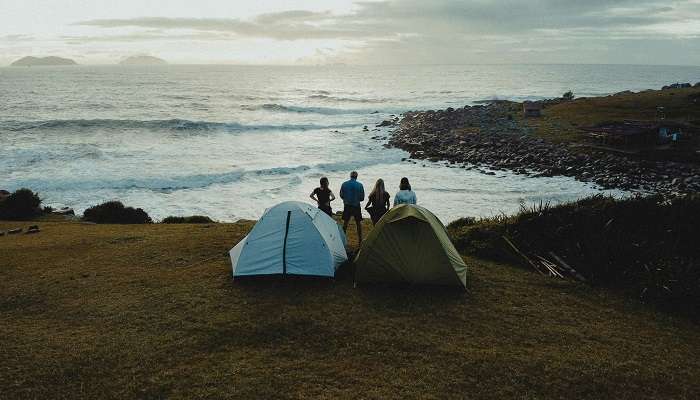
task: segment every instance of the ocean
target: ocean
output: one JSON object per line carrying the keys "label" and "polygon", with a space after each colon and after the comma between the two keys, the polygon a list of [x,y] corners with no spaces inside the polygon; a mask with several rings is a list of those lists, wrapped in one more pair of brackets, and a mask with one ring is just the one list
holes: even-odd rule
{"label": "ocean", "polygon": [[[131,206],[144,208],[156,220],[169,215],[203,214],[222,221],[258,218],[266,208],[285,200],[311,201],[308,197],[322,175],[328,177],[335,192],[353,169],[358,171],[368,193],[377,178],[384,178],[390,192],[397,190],[400,177],[409,177],[420,204],[434,211],[445,223],[463,216],[481,217],[516,211],[521,204],[568,201],[602,191],[597,186],[563,177],[532,178],[501,171],[492,176],[431,162],[405,163],[406,152],[385,148],[387,129],[375,130],[376,123],[406,111],[462,106],[483,100],[502,99],[522,100],[555,97],[571,89],[578,96],[601,96],[625,90],[657,89],[672,82],[700,82],[700,67],[600,65],[474,65],[373,67],[355,66],[284,67],[280,66],[170,66],[149,67],[95,66],[23,68],[0,68],[0,189],[14,190],[25,186],[39,192],[46,205],[74,207],[78,213],[92,205],[116,199]],[[343,208],[339,199],[333,209]],[[617,191],[605,191],[614,195],[625,195]]]}

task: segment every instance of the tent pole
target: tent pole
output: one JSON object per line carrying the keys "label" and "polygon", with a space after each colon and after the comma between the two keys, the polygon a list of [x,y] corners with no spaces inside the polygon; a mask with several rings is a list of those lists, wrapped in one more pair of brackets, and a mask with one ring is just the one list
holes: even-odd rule
{"label": "tent pole", "polygon": [[286,253],[287,249],[287,241],[291,215],[291,211],[287,212],[286,224],[284,240],[283,245],[283,277],[286,277],[287,271]]}

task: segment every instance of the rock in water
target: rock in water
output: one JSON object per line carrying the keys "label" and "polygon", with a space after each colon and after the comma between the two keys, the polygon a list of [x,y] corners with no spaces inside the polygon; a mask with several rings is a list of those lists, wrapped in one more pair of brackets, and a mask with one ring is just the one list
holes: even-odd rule
{"label": "rock in water", "polygon": [[150,56],[144,55],[139,56],[132,56],[127,58],[123,60],[118,64],[122,65],[164,65],[168,63],[166,61],[157,57]]}
{"label": "rock in water", "polygon": [[47,57],[38,57],[28,56],[20,59],[12,63],[11,66],[51,66],[74,65],[78,64],[73,60],[65,58],[51,56]]}

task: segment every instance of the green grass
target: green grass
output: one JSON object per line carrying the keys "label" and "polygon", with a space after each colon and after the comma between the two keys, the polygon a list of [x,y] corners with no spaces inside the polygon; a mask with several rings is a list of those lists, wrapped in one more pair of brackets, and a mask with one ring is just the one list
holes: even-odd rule
{"label": "green grass", "polygon": [[[562,398],[592,399],[693,398],[700,396],[700,335],[695,324],[651,310],[617,295],[570,282],[543,278],[527,271],[467,257],[471,275],[470,292],[433,289],[370,287],[353,288],[350,270],[341,270],[338,279],[256,279],[232,282],[226,251],[242,238],[253,223],[197,225],[93,225],[45,221],[39,234],[0,237],[0,398],[116,398],[518,398],[529,399]],[[0,230],[31,224],[0,222]]]}
{"label": "green grass", "polygon": [[700,88],[689,88],[684,89],[650,91],[639,93],[624,94],[616,96],[583,98],[546,107],[543,111],[543,117],[526,119],[525,123],[533,128],[538,135],[553,141],[566,142],[580,142],[586,137],[580,128],[610,121],[638,120],[653,121],[657,118],[657,107],[664,107],[667,119],[700,127]]}

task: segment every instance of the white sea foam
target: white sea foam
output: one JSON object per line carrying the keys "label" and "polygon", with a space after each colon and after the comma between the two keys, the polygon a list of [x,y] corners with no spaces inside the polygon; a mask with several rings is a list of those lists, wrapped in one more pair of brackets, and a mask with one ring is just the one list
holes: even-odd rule
{"label": "white sea foam", "polygon": [[597,187],[567,178],[528,178],[500,171],[494,176],[429,162],[408,163],[400,160],[408,155],[401,150],[384,148],[386,130],[374,131],[375,124],[403,111],[461,106],[488,99],[536,99],[557,96],[571,89],[580,96],[659,87],[672,81],[700,81],[700,67],[547,66],[451,66],[267,68],[241,67],[171,66],[157,75],[148,69],[132,68],[127,75],[120,68],[92,67],[25,69],[0,68],[0,189],[32,188],[40,192],[47,204],[72,206],[79,210],[112,198],[143,208],[156,218],[172,215],[206,214],[223,221],[257,217],[269,206],[288,199],[306,201],[321,176],[328,176],[335,191],[351,170],[358,170],[368,192],[374,180],[383,177],[392,193],[402,176],[410,177],[420,202],[446,221],[465,215],[482,216],[517,210],[520,202],[564,201],[599,192]]}

